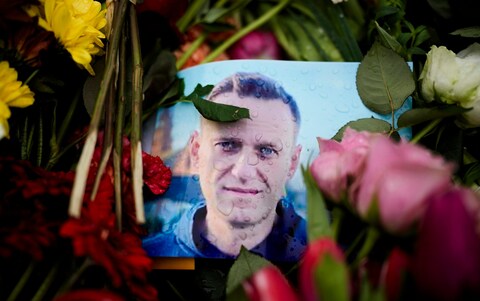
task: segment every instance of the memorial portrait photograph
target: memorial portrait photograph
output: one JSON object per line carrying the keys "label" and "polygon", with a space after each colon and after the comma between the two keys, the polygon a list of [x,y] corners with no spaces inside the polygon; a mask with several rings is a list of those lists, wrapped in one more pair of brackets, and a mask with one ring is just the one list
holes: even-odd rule
{"label": "memorial portrait photograph", "polygon": [[354,76],[358,63],[338,65],[334,64],[272,61],[230,61],[206,64],[182,71],[179,75],[185,82],[185,94],[191,92],[198,84],[214,86],[204,100],[248,109],[250,117],[228,122],[213,121],[203,117],[191,102],[180,102],[168,108],[162,108],[145,124],[142,142],[146,152],[161,157],[172,170],[172,182],[165,195],[145,199],[146,226],[149,234],[143,239],[143,247],[151,257],[236,258],[242,246],[253,252],[270,260],[292,262],[300,258],[307,245],[306,224],[306,193],[301,171],[318,153],[317,137],[332,137],[347,121],[365,117],[388,118],[383,116],[377,116],[362,105],[355,88]]}

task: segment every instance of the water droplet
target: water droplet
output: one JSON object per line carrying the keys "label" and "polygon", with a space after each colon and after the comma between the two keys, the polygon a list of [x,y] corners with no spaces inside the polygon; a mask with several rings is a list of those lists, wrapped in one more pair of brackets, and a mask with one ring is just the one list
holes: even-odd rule
{"label": "water droplet", "polygon": [[250,110],[250,116],[253,117],[258,117],[258,111]]}
{"label": "water droplet", "polygon": [[232,213],[233,209],[233,202],[232,202],[228,200],[222,200],[224,201],[219,201],[217,204],[217,208],[219,212],[220,212],[226,216],[228,216]]}
{"label": "water droplet", "polygon": [[251,221],[251,218],[247,216],[245,217],[244,218],[244,222],[248,223],[249,222]]}
{"label": "water droplet", "polygon": [[260,92],[256,92],[255,95],[256,98],[261,98],[262,96]]}
{"label": "water droplet", "polygon": [[339,70],[338,69],[334,69],[332,72],[334,73],[332,74],[338,74],[339,72]]}
{"label": "water droplet", "polygon": [[245,240],[247,237],[248,236],[246,232],[243,232],[239,234],[239,237],[243,240]]}
{"label": "water droplet", "polygon": [[257,155],[248,155],[247,160],[247,164],[253,166],[257,165],[259,163],[259,159]]}
{"label": "water droplet", "polygon": [[230,133],[232,137],[237,137],[239,133],[238,127],[234,128],[233,128]]}
{"label": "water droplet", "polygon": [[349,84],[345,84],[344,87],[345,90],[351,90],[352,88],[353,87]]}
{"label": "water droplet", "polygon": [[267,164],[269,165],[273,165],[273,161],[272,160],[268,160]]}
{"label": "water droplet", "polygon": [[199,181],[199,176],[197,175],[193,175],[192,178],[194,181]]}
{"label": "water droplet", "polygon": [[256,134],[255,137],[255,139],[257,142],[261,140],[262,136],[262,134]]}
{"label": "water droplet", "polygon": [[337,104],[335,107],[336,111],[340,112],[341,113],[348,113],[350,109],[349,108],[349,107],[343,104]]}
{"label": "water droplet", "polygon": [[300,73],[305,75],[309,73],[309,69],[303,69],[300,71],[302,72]]}
{"label": "water droplet", "polygon": [[226,161],[222,160],[215,160],[213,164],[214,169],[218,170],[219,171],[223,171],[227,169],[228,167],[228,163]]}
{"label": "water droplet", "polygon": [[317,87],[316,85],[312,84],[310,86],[309,84],[309,89],[310,91],[314,91]]}
{"label": "water droplet", "polygon": [[265,83],[266,82],[262,79],[258,79],[256,82],[257,85],[259,86],[263,86]]}
{"label": "water droplet", "polygon": [[322,92],[321,94],[320,92],[320,97],[323,98],[327,98],[328,96],[328,94],[324,92]]}

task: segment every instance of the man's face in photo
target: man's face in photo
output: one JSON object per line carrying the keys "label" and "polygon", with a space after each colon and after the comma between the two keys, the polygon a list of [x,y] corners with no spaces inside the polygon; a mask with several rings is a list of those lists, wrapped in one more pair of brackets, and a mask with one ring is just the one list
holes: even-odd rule
{"label": "man's face in photo", "polygon": [[196,134],[192,139],[191,149],[193,168],[199,175],[201,188],[207,204],[207,212],[236,225],[247,225],[256,224],[275,212],[275,208],[278,202],[285,194],[285,183],[293,176],[298,164],[301,148],[295,144],[296,128],[297,126],[288,106],[281,99],[265,100],[252,97],[240,97],[233,92],[219,95],[215,98],[215,102],[244,107],[250,110],[250,119],[244,119],[231,123],[219,123],[206,120],[202,120],[200,133]]}

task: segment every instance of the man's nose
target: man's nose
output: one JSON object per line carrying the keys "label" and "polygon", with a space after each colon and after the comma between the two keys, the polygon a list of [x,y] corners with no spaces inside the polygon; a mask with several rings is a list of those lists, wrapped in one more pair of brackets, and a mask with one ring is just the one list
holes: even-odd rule
{"label": "man's nose", "polygon": [[246,180],[251,179],[255,177],[257,172],[256,170],[256,166],[258,163],[258,157],[252,154],[246,152],[239,155],[232,169],[232,174],[236,177],[242,180]]}

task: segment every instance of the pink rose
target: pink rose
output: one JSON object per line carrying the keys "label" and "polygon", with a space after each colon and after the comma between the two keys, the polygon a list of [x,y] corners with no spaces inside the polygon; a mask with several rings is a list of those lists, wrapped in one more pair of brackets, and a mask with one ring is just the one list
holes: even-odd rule
{"label": "pink rose", "polygon": [[262,31],[257,30],[251,32],[242,38],[237,42],[228,50],[228,54],[231,59],[281,59],[281,49],[279,44],[275,36],[272,32]]}
{"label": "pink rose", "polygon": [[359,176],[363,168],[365,159],[368,153],[370,141],[379,135],[366,132],[360,132],[347,128],[341,142],[319,138],[318,139],[320,154],[313,162],[310,167],[311,173],[321,191],[332,201],[338,202],[347,196],[347,189],[350,184],[351,180]]}
{"label": "pink rose", "polygon": [[365,169],[363,175],[357,178],[350,193],[350,199],[360,215],[368,220],[377,220],[378,216],[381,224],[391,233],[402,233],[408,230],[423,214],[427,205],[427,201],[432,197],[443,193],[452,187],[451,178],[453,170],[453,165],[446,162],[442,157],[434,155],[428,150],[405,141],[397,143],[385,136],[372,141],[368,155],[365,162]]}

